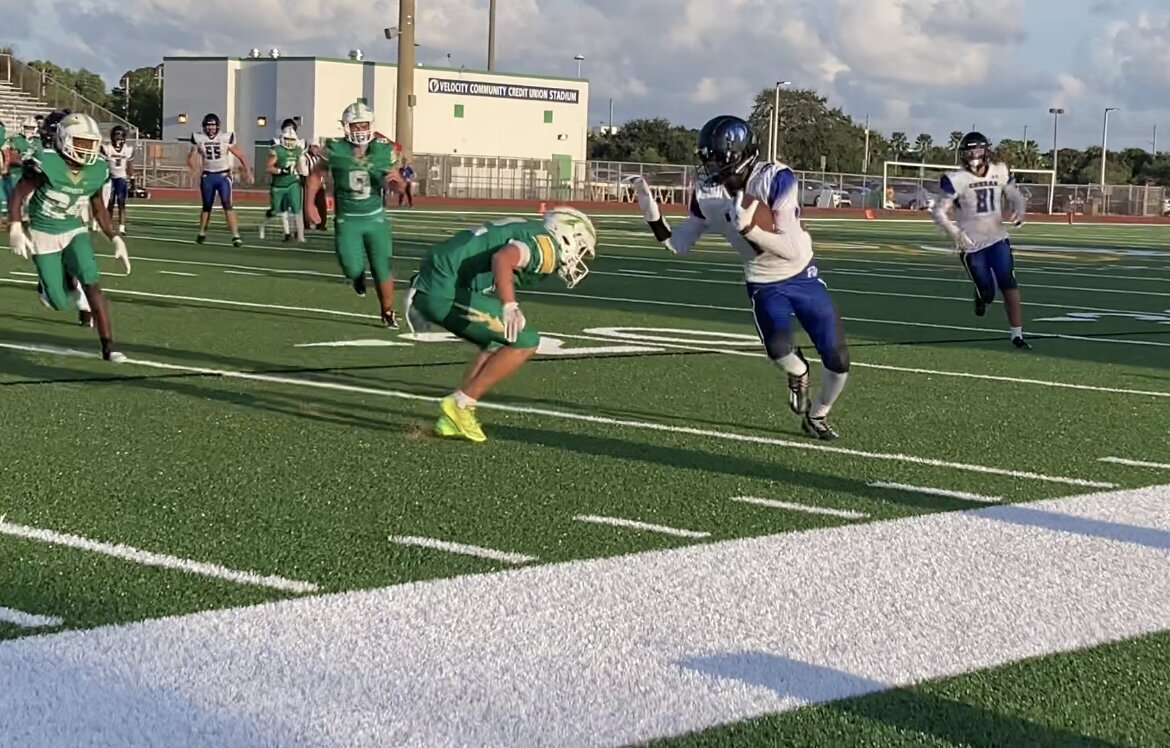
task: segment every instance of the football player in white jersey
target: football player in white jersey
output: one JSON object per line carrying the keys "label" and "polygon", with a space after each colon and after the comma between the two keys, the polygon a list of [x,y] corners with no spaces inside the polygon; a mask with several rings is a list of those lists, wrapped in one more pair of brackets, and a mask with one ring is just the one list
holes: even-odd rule
{"label": "football player in white jersey", "polygon": [[[199,233],[196,240],[199,244],[205,243],[207,227],[217,194],[225,214],[226,223],[232,233],[234,246],[242,246],[237,217],[232,205],[231,158],[235,157],[244,169],[247,183],[253,183],[253,172],[245,156],[235,141],[234,133],[221,130],[219,116],[209,112],[202,120],[202,132],[192,134],[191,139],[193,146],[188,155],[187,164],[199,181],[202,204]],[[202,161],[202,166],[198,166],[197,157]]]}
{"label": "football player in white jersey", "polygon": [[119,234],[125,234],[126,212],[126,202],[129,190],[130,180],[133,176],[134,147],[126,143],[126,132],[124,126],[118,125],[111,130],[110,143],[103,144],[101,154],[109,163],[110,185],[110,193],[107,197],[107,209],[112,219],[116,215]]}
{"label": "football player in white jersey", "polygon": [[[785,164],[759,162],[759,149],[746,120],[725,114],[707,122],[700,133],[697,153],[706,178],[696,187],[688,217],[672,230],[666,223],[644,180],[638,180],[635,185],[639,205],[657,240],[673,253],[685,254],[705,231],[723,235],[740,257],[757,330],[769,358],[787,374],[790,409],[803,417],[802,426],[807,435],[827,441],[839,437],[826,418],[843,389],[850,366],[849,355],[837,310],[814,261],[811,239],[800,224],[799,187],[793,171]],[[809,364],[794,342],[791,321],[793,314],[810,337],[824,366],[820,392],[814,402],[809,397]],[[756,208],[770,211],[775,231],[766,231],[752,224]]]}
{"label": "football player in white jersey", "polygon": [[[1021,303],[1009,236],[1003,225],[1003,209],[1010,206],[1012,226],[1020,227],[1025,219],[1026,201],[1006,164],[993,158],[990,141],[981,133],[971,132],[962,138],[959,148],[963,168],[944,175],[940,180],[940,198],[932,208],[932,218],[955,241],[961,260],[975,287],[975,314],[983,317],[987,307],[995,298],[997,286],[1003,296],[1012,344],[1018,349],[1031,349],[1023,335]],[[958,221],[952,221],[947,215],[953,209]]]}

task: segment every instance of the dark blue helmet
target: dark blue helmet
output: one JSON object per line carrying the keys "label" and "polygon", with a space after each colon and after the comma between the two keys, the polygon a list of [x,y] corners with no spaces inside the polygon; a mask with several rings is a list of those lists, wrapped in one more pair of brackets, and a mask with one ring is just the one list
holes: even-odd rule
{"label": "dark blue helmet", "polygon": [[981,171],[991,158],[991,141],[981,133],[977,132],[969,132],[961,140],[959,146],[960,159],[967,170],[973,172]]}
{"label": "dark blue helmet", "polygon": [[721,184],[729,180],[746,179],[747,173],[759,158],[759,149],[749,124],[741,118],[729,115],[722,115],[712,119],[705,124],[699,134],[697,151],[700,167],[710,181]]}
{"label": "dark blue helmet", "polygon": [[55,148],[56,144],[57,128],[58,124],[70,114],[71,110],[66,108],[56,110],[45,116],[40,125],[39,134],[43,147],[47,149]]}
{"label": "dark blue helmet", "polygon": [[220,131],[221,124],[218,115],[211,113],[207,113],[202,120],[202,127],[203,133],[209,137],[212,137]]}
{"label": "dark blue helmet", "polygon": [[115,146],[120,146],[126,142],[126,132],[124,126],[118,125],[111,129],[111,143]]}

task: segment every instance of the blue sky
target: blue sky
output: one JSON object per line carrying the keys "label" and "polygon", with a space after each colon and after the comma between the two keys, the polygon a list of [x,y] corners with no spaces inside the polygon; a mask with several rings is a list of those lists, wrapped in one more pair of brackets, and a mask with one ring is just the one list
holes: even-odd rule
{"label": "blue sky", "polygon": [[[613,97],[616,120],[657,115],[696,128],[714,114],[746,112],[754,93],[781,77],[822,92],[859,121],[867,115],[880,131],[929,132],[937,140],[974,124],[993,139],[1022,137],[1024,126],[1043,149],[1051,146],[1052,120],[1046,109],[1058,103],[1068,111],[1061,119],[1061,144],[1080,147],[1100,142],[1103,107],[1122,107],[1110,116],[1110,148],[1149,147],[1155,123],[1170,146],[1170,0],[637,0],[509,0],[499,3],[497,67],[502,70],[572,76],[576,71],[573,54],[585,54],[583,73],[591,82],[590,122],[601,123]],[[165,54],[243,55],[252,47],[279,47],[284,53],[339,57],[359,46],[369,59],[390,59],[394,48],[382,38],[381,28],[396,24],[396,0],[336,0],[330,3],[288,3],[283,0],[144,0],[128,5],[118,0],[39,0],[35,15],[19,0],[0,0],[0,8],[19,52],[27,58],[48,58],[66,67],[89,67],[113,83],[125,69],[157,64]],[[484,66],[488,0],[428,0],[419,3],[419,61]]]}

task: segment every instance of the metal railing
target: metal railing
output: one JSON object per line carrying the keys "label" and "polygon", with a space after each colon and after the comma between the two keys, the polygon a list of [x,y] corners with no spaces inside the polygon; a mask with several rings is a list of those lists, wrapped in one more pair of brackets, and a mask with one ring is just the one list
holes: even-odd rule
{"label": "metal railing", "polygon": [[107,108],[83,96],[73,89],[59,82],[47,74],[29,66],[7,53],[0,53],[0,80],[9,83],[12,87],[44,105],[46,111],[65,108],[92,116],[106,131],[116,125],[121,125],[126,128],[132,139],[136,139],[139,133],[138,129],[126,120]]}
{"label": "metal railing", "polygon": [[[415,195],[470,199],[514,199],[538,201],[577,201],[601,203],[635,203],[632,184],[635,175],[646,179],[661,204],[686,205],[697,176],[695,166],[597,161],[557,162],[553,160],[440,154],[414,154]],[[889,176],[889,194],[883,196],[881,175],[797,171],[801,206],[914,210],[927,210],[937,193],[938,175],[910,176]],[[1054,213],[1154,216],[1166,214],[1170,191],[1158,186],[1107,185],[1103,194],[1099,185],[1057,185],[1052,196]],[[190,143],[142,140],[136,167],[144,187],[194,187],[185,165]],[[1047,213],[1050,184],[1022,183],[1030,213]],[[256,188],[267,189],[268,179],[263,167],[267,146],[258,144],[249,153],[257,180]]]}

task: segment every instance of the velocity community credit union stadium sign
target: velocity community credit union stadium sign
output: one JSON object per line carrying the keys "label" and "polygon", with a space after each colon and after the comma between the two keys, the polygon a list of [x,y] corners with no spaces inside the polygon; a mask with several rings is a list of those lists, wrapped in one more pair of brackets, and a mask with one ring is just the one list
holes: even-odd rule
{"label": "velocity community credit union stadium sign", "polygon": [[580,92],[576,89],[571,89],[496,83],[470,80],[429,78],[428,89],[430,93],[465,95],[575,104],[580,102]]}

